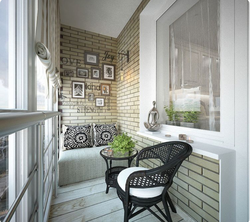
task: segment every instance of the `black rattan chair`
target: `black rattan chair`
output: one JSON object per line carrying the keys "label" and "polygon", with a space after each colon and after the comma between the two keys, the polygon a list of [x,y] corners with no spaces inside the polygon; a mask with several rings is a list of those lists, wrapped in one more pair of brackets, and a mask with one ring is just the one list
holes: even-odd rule
{"label": "black rattan chair", "polygon": [[[178,169],[182,163],[192,152],[192,147],[186,143],[178,141],[171,142],[167,142],[142,149],[139,153],[136,159],[136,167],[126,168],[120,172],[117,178],[117,191],[118,197],[122,200],[124,209],[124,222],[126,222],[133,217],[146,210],[150,211],[151,213],[161,221],[165,221],[172,222],[171,216],[168,207],[168,203],[172,211],[176,213],[176,210],[169,196],[168,191],[173,182],[173,179]],[[152,169],[148,169],[143,167],[139,167],[139,161],[145,160],[154,159],[159,160],[159,166]],[[151,209],[149,209],[154,205],[156,208],[166,220],[164,220]],[[157,204],[163,202],[165,213],[161,210]],[[135,211],[137,207],[141,207],[142,209]]]}

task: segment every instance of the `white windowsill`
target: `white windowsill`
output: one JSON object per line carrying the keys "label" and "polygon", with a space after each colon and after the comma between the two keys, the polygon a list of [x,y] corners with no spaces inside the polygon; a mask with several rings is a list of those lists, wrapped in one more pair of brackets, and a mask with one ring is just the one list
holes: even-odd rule
{"label": "white windowsill", "polygon": [[[197,141],[193,141],[195,142],[189,144],[193,147],[193,152],[198,154],[206,156],[214,159],[219,160],[223,158],[223,155],[225,155],[235,151],[231,149],[226,148],[213,145],[199,142]],[[139,135],[145,137],[162,142],[175,141],[184,141],[185,143],[185,140],[179,140],[176,136],[166,137],[163,133],[159,132],[152,132],[148,131],[144,130],[146,131],[140,131],[136,133]]]}

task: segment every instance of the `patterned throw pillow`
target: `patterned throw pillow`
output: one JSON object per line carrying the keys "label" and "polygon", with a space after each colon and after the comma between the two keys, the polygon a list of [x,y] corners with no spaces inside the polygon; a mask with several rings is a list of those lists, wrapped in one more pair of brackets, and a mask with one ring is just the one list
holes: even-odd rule
{"label": "patterned throw pillow", "polygon": [[92,147],[92,133],[91,126],[89,123],[88,125],[76,126],[66,126],[68,127],[64,135],[64,147],[66,147],[66,150],[81,148]]}
{"label": "patterned throw pillow", "polygon": [[94,145],[97,146],[108,145],[108,143],[113,141],[114,135],[115,137],[118,133],[117,129],[115,125],[116,124],[94,124]]}

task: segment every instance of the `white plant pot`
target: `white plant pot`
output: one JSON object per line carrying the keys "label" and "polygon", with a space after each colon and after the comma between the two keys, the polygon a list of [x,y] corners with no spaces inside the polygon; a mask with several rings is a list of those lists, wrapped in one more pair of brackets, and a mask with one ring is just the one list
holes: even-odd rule
{"label": "white plant pot", "polygon": [[184,122],[180,122],[180,126],[191,128],[194,128],[194,123]]}

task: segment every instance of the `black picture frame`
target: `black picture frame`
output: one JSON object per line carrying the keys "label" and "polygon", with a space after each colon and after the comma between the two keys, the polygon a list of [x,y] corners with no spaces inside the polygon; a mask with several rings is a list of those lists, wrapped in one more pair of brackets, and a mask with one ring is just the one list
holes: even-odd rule
{"label": "black picture frame", "polygon": [[85,82],[73,81],[72,82],[72,98],[83,99],[85,98]]}
{"label": "black picture frame", "polygon": [[110,84],[103,83],[100,85],[101,95],[106,96],[110,96],[111,88]]}
{"label": "black picture frame", "polygon": [[100,81],[101,77],[101,68],[99,68],[91,67],[91,79],[99,79]]}
{"label": "black picture frame", "polygon": [[83,78],[89,78],[89,70],[85,68],[77,68],[76,75],[76,77]]}
{"label": "black picture frame", "polygon": [[96,98],[95,100],[96,102],[95,103],[96,107],[104,107],[105,103],[104,105],[104,98]]}
{"label": "black picture frame", "polygon": [[99,65],[99,53],[91,52],[86,52],[88,51],[84,52],[84,63],[88,65]]}
{"label": "black picture frame", "polygon": [[115,81],[115,65],[111,64],[103,64],[102,70],[103,72],[102,79],[105,80]]}

